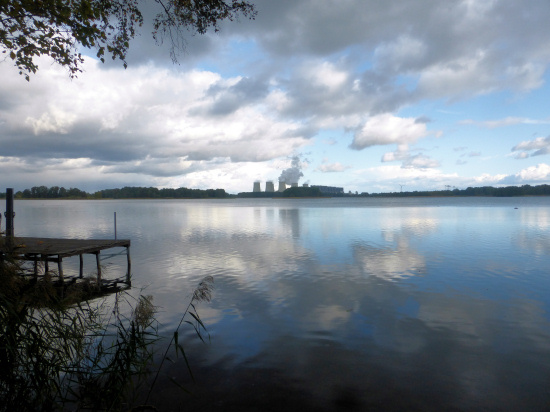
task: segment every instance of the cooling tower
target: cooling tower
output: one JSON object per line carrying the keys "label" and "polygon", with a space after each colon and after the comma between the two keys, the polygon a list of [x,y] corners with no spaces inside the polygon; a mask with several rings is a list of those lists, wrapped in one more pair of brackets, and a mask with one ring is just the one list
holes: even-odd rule
{"label": "cooling tower", "polygon": [[265,188],[265,192],[274,192],[274,183],[271,181],[267,181],[266,184]]}
{"label": "cooling tower", "polygon": [[286,190],[286,183],[281,181],[279,183],[278,192],[284,192],[282,191]]}
{"label": "cooling tower", "polygon": [[310,186],[309,185],[308,183],[304,183],[303,186],[304,187],[306,188]]}
{"label": "cooling tower", "polygon": [[291,187],[298,187],[298,183],[297,182],[295,183],[291,183]]}
{"label": "cooling tower", "polygon": [[259,181],[255,181],[253,185],[253,192],[261,192],[260,183]]}

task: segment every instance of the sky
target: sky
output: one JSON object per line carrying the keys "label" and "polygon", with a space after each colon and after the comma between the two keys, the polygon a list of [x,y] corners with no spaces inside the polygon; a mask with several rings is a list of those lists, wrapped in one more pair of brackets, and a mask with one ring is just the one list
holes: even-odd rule
{"label": "sky", "polygon": [[[222,24],[220,32],[186,37],[186,49],[173,64],[167,43],[158,46],[152,38],[149,22],[131,43],[127,69],[118,61],[101,64],[91,50],[81,50],[87,56],[79,78],[70,79],[66,69],[52,64],[47,57],[39,59],[39,71],[27,82],[9,59],[0,61],[0,192],[11,186],[17,191],[39,185],[73,187],[88,191],[130,186],[222,188],[231,193],[252,191],[254,181],[277,181],[292,166],[300,168],[300,184],[339,186],[352,193],[458,189],[470,187],[550,184],[550,29],[550,2],[546,0],[337,0],[253,0],[258,13],[254,21],[243,18]],[[147,18],[153,11],[143,8]]]}

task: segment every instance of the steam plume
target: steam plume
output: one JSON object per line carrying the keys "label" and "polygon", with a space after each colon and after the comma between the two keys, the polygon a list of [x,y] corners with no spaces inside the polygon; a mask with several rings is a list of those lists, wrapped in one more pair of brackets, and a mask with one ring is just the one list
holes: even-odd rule
{"label": "steam plume", "polygon": [[290,168],[283,170],[279,178],[278,177],[279,182],[284,182],[288,184],[298,183],[299,179],[304,176],[301,170],[301,164],[299,156],[293,156],[292,159]]}

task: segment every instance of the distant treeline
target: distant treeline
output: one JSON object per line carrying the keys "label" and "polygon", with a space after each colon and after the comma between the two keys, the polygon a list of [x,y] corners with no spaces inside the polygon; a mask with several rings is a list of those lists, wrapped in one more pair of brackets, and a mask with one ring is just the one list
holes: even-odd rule
{"label": "distant treeline", "polygon": [[[63,187],[54,186],[49,188],[45,186],[38,186],[27,189],[15,193],[15,198],[20,199],[100,199],[105,198],[118,199],[141,198],[224,198],[228,197],[224,189],[207,189],[207,190],[183,188],[173,189],[168,188],[162,189],[151,187],[125,187],[121,189],[108,189],[102,190],[92,193],[88,193],[79,189],[74,188],[66,189]],[[0,197],[5,198],[6,194],[0,192]]]}
{"label": "distant treeline", "polygon": [[[169,188],[158,189],[153,187],[125,187],[121,189],[108,189],[99,191],[94,194],[94,197],[99,198],[128,199],[126,198],[226,198],[227,195],[224,189],[205,189],[207,190],[197,189],[179,188],[175,189]],[[101,196],[96,196],[98,192]]]}
{"label": "distant treeline", "polygon": [[[15,197],[21,199],[57,199],[61,198],[74,199],[100,199],[105,198],[110,199],[151,198],[155,199],[168,198],[224,198],[235,197],[226,193],[224,189],[193,189],[183,188],[173,189],[169,188],[161,189],[150,187],[124,187],[120,189],[106,189],[91,193],[75,188],[37,186],[14,193]],[[465,189],[444,190],[438,191],[413,191],[377,193],[345,194],[340,196],[367,197],[416,197],[469,196],[507,197],[520,196],[550,196],[550,185],[543,184],[536,186],[525,185],[521,186],[493,187],[489,186],[479,187],[469,187]],[[315,188],[292,187],[282,192],[241,192],[236,197],[258,198],[291,197],[316,197],[324,195]],[[5,198],[6,193],[0,193],[0,198]]]}
{"label": "distant treeline", "polygon": [[550,196],[550,185],[545,184],[536,186],[525,185],[521,186],[493,187],[489,186],[479,187],[469,187],[465,189],[458,189],[438,191],[416,191],[408,192],[370,193],[362,193],[358,196],[369,197],[412,197],[431,196],[435,197],[448,196],[475,196],[498,197],[531,196]]}
{"label": "distant treeline", "polygon": [[67,189],[63,187],[55,186],[50,187],[42,186],[35,186],[30,189],[26,189],[15,193],[15,198],[28,198],[26,199],[35,198],[76,198],[80,199],[89,197],[89,194],[86,192],[76,188],[71,188]]}

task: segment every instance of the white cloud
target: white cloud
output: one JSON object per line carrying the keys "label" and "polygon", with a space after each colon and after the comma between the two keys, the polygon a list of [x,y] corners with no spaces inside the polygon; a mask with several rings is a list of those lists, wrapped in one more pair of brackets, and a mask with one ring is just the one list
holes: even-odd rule
{"label": "white cloud", "polygon": [[542,163],[535,166],[532,166],[522,170],[515,175],[518,179],[525,181],[542,181],[550,179],[550,165]]}
{"label": "white cloud", "polygon": [[529,153],[525,152],[518,152],[514,157],[514,158],[519,159],[525,159],[529,157]]}
{"label": "white cloud", "polygon": [[435,168],[440,166],[439,162],[427,156],[422,153],[412,154],[409,150],[408,145],[400,145],[396,151],[392,152],[388,152],[384,154],[381,160],[383,162],[402,161],[402,168],[419,168],[417,169]]}
{"label": "white cloud", "polygon": [[497,174],[493,175],[486,173],[476,177],[473,179],[476,184],[493,184],[501,186],[504,185],[533,184],[539,184],[546,181],[550,178],[550,165],[543,163],[537,165],[528,167],[514,174]]}
{"label": "white cloud", "polygon": [[335,163],[325,163],[319,166],[316,170],[317,170],[324,173],[341,172],[351,168],[351,166],[345,166],[338,162],[333,162]]}
{"label": "white cloud", "polygon": [[512,148],[512,152],[518,152],[514,158],[523,159],[532,156],[536,156],[541,155],[550,154],[550,136],[546,137],[547,138],[539,137],[530,141],[524,141],[520,143]]}
{"label": "white cloud", "polygon": [[415,118],[403,118],[394,116],[390,114],[383,114],[370,117],[359,130],[355,133],[351,148],[358,150],[377,145],[400,144],[406,144],[413,143],[422,138],[428,135],[426,124],[422,122],[417,122]]}
{"label": "white cloud", "polygon": [[473,178],[474,181],[479,184],[495,184],[499,183],[509,176],[505,174],[499,174],[493,175],[486,173],[484,173],[481,175]]}
{"label": "white cloud", "polygon": [[[90,159],[90,173],[94,175],[113,173],[119,176],[124,173],[139,174],[145,181],[147,176],[175,176],[187,173],[202,164],[212,168],[211,160],[226,158],[234,162],[261,162],[292,154],[296,150],[310,143],[301,123],[279,119],[262,104],[249,105],[245,89],[231,117],[210,114],[209,109],[215,101],[209,94],[213,87],[233,92],[235,86],[243,83],[241,78],[222,79],[219,74],[197,70],[182,73],[160,69],[152,65],[130,68],[123,72],[119,70],[100,70],[96,61],[86,62],[86,70],[77,81],[69,81],[59,68],[44,68],[25,88],[35,92],[21,97],[17,106],[0,109],[4,132],[0,134],[0,141],[4,149],[2,153],[30,166],[40,157],[44,161],[58,159],[68,162],[72,159],[85,158]],[[0,84],[0,95],[14,82],[21,80],[11,68],[0,64],[0,72],[7,81]]]}
{"label": "white cloud", "polygon": [[344,86],[348,80],[348,73],[342,69],[338,69],[334,64],[326,61],[320,63],[317,67],[310,67],[304,70],[304,77],[309,77],[312,84],[326,89],[331,92],[339,91]]}
{"label": "white cloud", "polygon": [[476,125],[484,127],[493,129],[494,128],[503,127],[521,124],[526,124],[530,125],[539,124],[550,124],[550,121],[546,120],[540,120],[527,118],[515,117],[507,117],[502,119],[482,121],[476,121],[469,119],[464,120],[459,123],[461,124],[472,125]]}
{"label": "white cloud", "polygon": [[[41,59],[39,72],[27,83],[8,62],[0,62],[0,155],[17,168],[0,170],[26,182],[49,178],[51,185],[74,178],[74,186],[97,179],[98,184],[209,184],[219,178],[232,188],[240,166],[248,174],[241,179],[260,178],[276,170],[275,161],[312,145],[322,145],[311,150],[323,157],[327,146],[314,136],[352,136],[351,149],[374,148],[348,157],[335,149],[317,171],[341,171],[337,179],[353,176],[357,190],[365,190],[372,182],[347,170],[347,164],[360,164],[360,156],[367,165],[378,160],[400,162],[395,169],[413,185],[436,186],[451,175],[437,170],[440,158],[444,166],[454,162],[444,158],[445,151],[464,144],[473,154],[481,147],[469,142],[451,142],[452,136],[465,136],[460,127],[468,123],[488,128],[550,124],[548,119],[539,120],[527,104],[544,102],[548,91],[543,79],[550,65],[549,34],[550,6],[546,0],[534,0],[529,6],[513,0],[467,1],[446,1],[432,0],[371,2],[347,0],[337,4],[329,0],[301,0],[289,1],[255,0],[260,12],[256,20],[223,24],[220,34],[189,38],[189,54],[181,57],[182,66],[168,66],[169,56],[166,48],[157,48],[146,32],[133,41],[127,71],[117,63],[99,64],[89,57],[79,78],[69,82],[67,72]],[[549,153],[548,138],[538,138],[517,144],[504,135],[498,145],[515,146],[510,157],[532,160],[526,158]],[[426,119],[432,119],[432,127],[446,127],[440,149],[436,149],[428,156],[412,147],[421,139],[442,135],[427,128]],[[517,179],[512,171],[486,163],[487,176],[507,175],[507,179]],[[480,115],[478,101],[458,107],[453,103],[483,94],[488,103]],[[454,122],[452,127],[440,126],[452,116],[491,120]],[[396,145],[398,149],[385,154],[375,146]],[[465,177],[457,183],[475,184],[472,177]],[[485,156],[493,156],[488,144],[482,148]],[[461,167],[461,173],[468,173],[468,167]],[[490,104],[498,96],[500,104]],[[536,97],[528,92],[539,89]],[[415,177],[408,172],[425,173]],[[249,190],[247,182],[240,190]]]}

